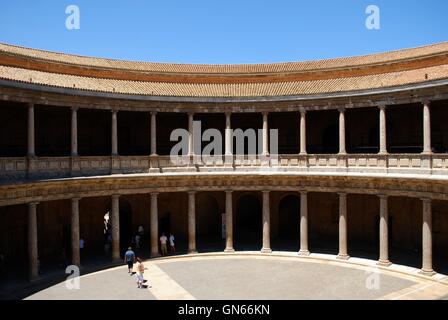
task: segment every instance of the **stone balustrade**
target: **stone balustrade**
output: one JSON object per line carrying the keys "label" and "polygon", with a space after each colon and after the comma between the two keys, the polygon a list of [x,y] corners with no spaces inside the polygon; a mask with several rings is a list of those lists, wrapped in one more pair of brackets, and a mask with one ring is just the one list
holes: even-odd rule
{"label": "stone balustrade", "polygon": [[174,172],[227,172],[231,171],[240,172],[250,171],[303,172],[332,174],[345,173],[368,174],[396,174],[448,176],[448,154],[389,154],[385,155],[375,154],[348,154],[342,155],[337,154],[333,155],[285,155],[261,157],[249,156],[219,156],[203,158],[199,156],[191,156],[179,157],[177,161],[173,161],[169,156],[117,156],[67,157],[14,157],[0,158],[0,181],[4,182],[19,181],[30,179],[46,179],[83,176],[91,176],[115,174],[128,174],[137,173],[160,174]]}

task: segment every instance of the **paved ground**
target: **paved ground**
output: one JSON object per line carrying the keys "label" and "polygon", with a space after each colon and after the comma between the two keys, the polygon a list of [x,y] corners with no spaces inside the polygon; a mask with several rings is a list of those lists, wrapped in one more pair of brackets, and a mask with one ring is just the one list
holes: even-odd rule
{"label": "paved ground", "polygon": [[125,267],[119,267],[80,277],[80,290],[69,290],[61,283],[32,295],[28,299],[188,299],[224,299],[228,300],[251,299],[370,299],[440,299],[448,294],[448,286],[390,271],[380,271],[368,267],[314,259],[299,259],[295,257],[265,256],[226,256],[200,256],[193,257],[183,257],[172,259],[147,260],[145,276],[148,287],[144,289],[137,289],[134,276],[129,276]]}

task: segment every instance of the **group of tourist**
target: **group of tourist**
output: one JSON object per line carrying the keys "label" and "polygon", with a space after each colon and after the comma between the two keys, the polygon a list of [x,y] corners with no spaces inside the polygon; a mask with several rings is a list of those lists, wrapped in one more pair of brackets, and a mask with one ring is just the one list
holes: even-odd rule
{"label": "group of tourist", "polygon": [[136,267],[137,285],[138,289],[143,288],[144,278],[144,273],[145,267],[141,259],[142,258],[137,257],[131,247],[129,247],[124,256],[124,262],[127,264],[128,268],[128,272],[131,277],[134,273],[134,265],[136,262]]}
{"label": "group of tourist", "polygon": [[175,238],[173,234],[171,233],[169,234],[169,238],[166,237],[165,233],[162,233],[162,234],[159,240],[160,240],[161,250],[162,256],[164,256],[168,254],[167,245],[168,240],[170,245],[170,250],[173,255],[175,252]]}

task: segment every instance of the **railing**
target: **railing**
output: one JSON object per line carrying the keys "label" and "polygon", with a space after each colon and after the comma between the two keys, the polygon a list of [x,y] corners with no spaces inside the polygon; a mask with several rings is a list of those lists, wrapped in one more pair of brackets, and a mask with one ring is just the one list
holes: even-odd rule
{"label": "railing", "polygon": [[233,171],[237,172],[252,171],[270,171],[324,173],[361,173],[427,175],[448,175],[448,154],[434,154],[430,155],[418,154],[390,154],[386,155],[370,154],[324,155],[283,155],[263,157],[251,156],[219,156],[203,158],[199,156],[187,156],[178,158],[174,161],[168,156],[139,156],[63,157],[37,157],[33,158],[19,157],[0,158],[0,181],[35,179],[48,179],[68,177],[139,173],[158,174],[173,172],[223,172]]}

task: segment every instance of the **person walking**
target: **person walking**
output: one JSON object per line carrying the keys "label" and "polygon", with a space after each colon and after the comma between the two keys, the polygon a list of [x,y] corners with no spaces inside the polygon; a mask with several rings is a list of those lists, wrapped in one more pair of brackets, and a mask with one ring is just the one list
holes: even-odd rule
{"label": "person walking", "polygon": [[133,273],[133,265],[135,261],[135,253],[133,252],[131,247],[129,247],[125,254],[124,258],[124,262],[128,265],[128,272],[131,276]]}
{"label": "person walking", "polygon": [[168,240],[164,233],[162,233],[162,236],[160,238],[160,242],[161,246],[162,256],[166,255],[167,253],[167,240]]}
{"label": "person walking", "polygon": [[137,284],[138,288],[142,288],[144,280],[144,272],[145,268],[143,263],[141,259],[138,257],[136,258],[137,264]]}
{"label": "person walking", "polygon": [[174,254],[175,252],[175,238],[173,234],[171,233],[170,232],[169,240],[171,252]]}

